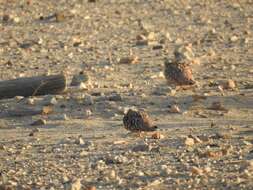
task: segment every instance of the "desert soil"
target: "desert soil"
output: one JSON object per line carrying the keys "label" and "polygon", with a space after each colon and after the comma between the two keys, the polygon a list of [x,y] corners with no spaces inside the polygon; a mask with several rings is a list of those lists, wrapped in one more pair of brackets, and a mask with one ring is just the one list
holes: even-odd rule
{"label": "desert soil", "polygon": [[[206,1],[148,0],[98,0],[94,2],[83,0],[61,0],[57,1],[43,0],[0,0],[0,80],[64,72],[68,78],[68,90],[65,94],[39,96],[25,98],[19,97],[0,100],[0,189],[77,189],[200,189],[253,189],[253,0],[210,0]],[[192,49],[199,64],[193,65],[194,76],[199,86],[193,89],[174,91],[163,77],[163,61],[165,57],[173,57],[173,52],[178,44],[192,43]],[[132,107],[146,111],[160,129],[157,133],[145,134],[132,134],[124,129],[122,119],[125,111]],[[15,113],[21,109],[38,109],[50,105],[53,113],[19,116]],[[90,79],[78,87],[69,87],[71,78],[82,70]],[[122,63],[122,59],[134,56],[138,60]],[[42,125],[30,125],[36,121],[40,121]]]}

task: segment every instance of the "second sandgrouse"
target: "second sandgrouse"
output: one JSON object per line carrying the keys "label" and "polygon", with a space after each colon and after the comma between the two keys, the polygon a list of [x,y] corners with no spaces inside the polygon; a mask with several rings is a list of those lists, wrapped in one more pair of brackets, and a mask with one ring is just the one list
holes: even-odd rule
{"label": "second sandgrouse", "polygon": [[151,120],[147,114],[146,112],[142,111],[135,111],[131,109],[130,108],[126,114],[125,114],[123,118],[123,122],[125,129],[126,129],[133,132],[150,131],[155,131],[157,128],[157,126],[153,126]]}
{"label": "second sandgrouse", "polygon": [[177,86],[189,85],[193,85],[197,82],[194,79],[190,65],[186,63],[179,63],[175,61],[167,59],[164,62],[164,67],[165,67],[164,71],[164,75],[167,81]]}

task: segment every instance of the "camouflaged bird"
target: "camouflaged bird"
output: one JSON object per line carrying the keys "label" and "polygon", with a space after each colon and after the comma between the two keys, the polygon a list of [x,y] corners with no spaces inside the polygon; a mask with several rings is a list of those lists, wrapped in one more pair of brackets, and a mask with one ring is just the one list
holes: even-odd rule
{"label": "camouflaged bird", "polygon": [[135,111],[131,109],[130,108],[126,114],[125,114],[123,118],[123,122],[125,129],[126,129],[133,132],[150,131],[155,131],[157,128],[157,126],[153,126],[151,121],[149,117],[146,112],[140,111]]}
{"label": "camouflaged bird", "polygon": [[177,86],[192,85],[196,84],[196,82],[194,79],[190,65],[186,63],[179,63],[179,62],[167,59],[164,62],[164,67],[165,67],[164,71],[164,75],[168,83],[171,83]]}

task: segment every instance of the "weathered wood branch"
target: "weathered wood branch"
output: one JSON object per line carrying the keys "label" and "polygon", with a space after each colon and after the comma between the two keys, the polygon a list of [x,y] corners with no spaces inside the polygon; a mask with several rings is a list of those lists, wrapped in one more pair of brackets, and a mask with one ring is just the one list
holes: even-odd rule
{"label": "weathered wood branch", "polygon": [[44,76],[40,76],[23,78],[13,79],[15,80],[0,81],[0,99],[8,98],[12,98],[16,96],[25,96],[23,97],[51,94],[57,94],[61,93],[65,90],[66,86],[66,77],[62,74],[60,75]]}

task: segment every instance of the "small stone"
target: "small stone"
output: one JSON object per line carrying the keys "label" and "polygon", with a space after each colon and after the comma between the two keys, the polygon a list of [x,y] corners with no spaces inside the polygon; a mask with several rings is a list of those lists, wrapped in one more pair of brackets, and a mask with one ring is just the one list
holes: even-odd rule
{"label": "small stone", "polygon": [[152,147],[150,145],[144,144],[140,144],[142,145],[138,145],[134,147],[133,147],[132,151],[135,152],[142,152],[151,151]]}
{"label": "small stone", "polygon": [[6,146],[5,146],[1,144],[0,145],[0,150],[6,150]]}
{"label": "small stone", "polygon": [[57,22],[61,22],[65,20],[66,16],[65,16],[64,12],[58,12],[56,13],[55,14],[55,18]]}
{"label": "small stone", "polygon": [[22,96],[16,96],[14,98],[18,101],[20,101],[25,98]]}
{"label": "small stone", "polygon": [[193,146],[195,143],[193,138],[191,138],[187,137],[184,142],[185,145],[189,146]]}
{"label": "small stone", "polygon": [[135,174],[140,177],[141,177],[145,175],[142,171],[139,171]]}
{"label": "small stone", "polygon": [[152,138],[155,139],[163,139],[164,137],[160,132],[156,132],[152,134]]}
{"label": "small stone", "polygon": [[79,144],[83,147],[81,148],[85,148],[89,150],[93,148],[95,146],[93,142],[91,141],[87,141],[83,142],[85,141],[81,138],[82,139],[79,138],[77,142],[77,144]]}
{"label": "small stone", "polygon": [[240,170],[243,171],[247,170],[248,171],[253,172],[253,160],[246,160],[242,162],[241,165]]}
{"label": "small stone", "polygon": [[197,167],[193,166],[191,169],[191,173],[194,175],[203,175],[203,170]]}
{"label": "small stone", "polygon": [[116,179],[117,176],[115,170],[111,170],[109,173],[109,178],[112,179]]}
{"label": "small stone", "polygon": [[19,18],[21,17],[14,17],[13,20],[15,23],[19,23],[21,19]]}
{"label": "small stone", "polygon": [[179,105],[175,105],[175,104],[171,106],[169,110],[170,113],[181,113],[181,111],[179,107],[177,106]]}
{"label": "small stone", "polygon": [[194,143],[202,143],[202,140],[196,136],[192,135],[190,135],[187,137],[194,139]]}
{"label": "small stone", "polygon": [[100,170],[98,171],[103,171],[106,167],[106,163],[102,160],[100,160],[96,162],[95,169]]}
{"label": "small stone", "polygon": [[146,36],[142,34],[136,36],[136,40],[147,40]]}
{"label": "small stone", "polygon": [[0,190],[14,190],[17,189],[11,186],[13,185],[0,184]]}
{"label": "small stone", "polygon": [[206,166],[203,170],[204,173],[209,173],[213,170],[208,166]]}
{"label": "small stone", "polygon": [[6,14],[5,13],[2,17],[2,21],[5,22],[7,22],[11,20],[11,19],[10,15]]}
{"label": "small stone", "polygon": [[165,35],[166,39],[168,39],[169,41],[173,41],[172,40],[171,36],[169,32],[168,31]]}
{"label": "small stone", "polygon": [[50,105],[56,105],[58,102],[55,97],[52,97],[49,102]]}
{"label": "small stone", "polygon": [[29,134],[29,136],[34,136],[35,132],[36,133],[40,131],[36,128],[32,130]]}
{"label": "small stone", "polygon": [[70,85],[73,86],[78,86],[82,83],[84,83],[88,81],[89,80],[89,76],[83,72],[81,72],[77,75],[74,75],[73,77]]}
{"label": "small stone", "polygon": [[43,100],[43,105],[47,106],[52,105],[56,105],[58,102],[55,97],[51,95],[49,95],[45,96],[45,98]]}
{"label": "small stone", "polygon": [[46,120],[42,119],[39,119],[37,120],[32,123],[31,122],[31,126],[35,126],[44,125],[46,124]]}
{"label": "small stone", "polygon": [[78,89],[83,90],[88,90],[88,85],[86,85],[86,84],[82,82],[78,85]]}
{"label": "small stone", "polygon": [[90,186],[85,189],[86,190],[96,190],[96,187],[94,186]]}
{"label": "small stone", "polygon": [[154,45],[152,49],[154,50],[163,49],[163,45],[155,45],[155,47]]}
{"label": "small stone", "polygon": [[166,165],[161,165],[160,168],[161,172],[160,172],[162,176],[167,176],[171,174],[172,172],[172,170]]}
{"label": "small stone", "polygon": [[231,139],[231,137],[232,137],[230,133],[222,133],[218,132],[213,136],[211,136],[211,138],[216,139]]}
{"label": "small stone", "polygon": [[119,59],[118,63],[121,64],[135,64],[139,63],[139,58],[136,56],[130,56],[128,57],[123,57]]}
{"label": "small stone", "polygon": [[42,114],[45,115],[51,114],[53,111],[53,107],[51,106],[43,106],[42,109]]}
{"label": "small stone", "polygon": [[136,46],[147,46],[149,44],[148,40],[144,39],[146,40],[137,40],[136,42]]}
{"label": "small stone", "polygon": [[148,32],[147,39],[150,41],[154,41],[156,38],[156,34],[154,32],[150,32],[149,34]]}
{"label": "small stone", "polygon": [[212,104],[209,108],[209,109],[221,111],[228,111],[228,109],[227,109],[223,106],[221,102],[215,101],[216,102],[212,102]]}
{"label": "small stone", "polygon": [[238,39],[238,37],[236,36],[232,36],[230,39],[231,42],[236,42]]}
{"label": "small stone", "polygon": [[168,94],[172,96],[175,96],[177,91],[174,89],[170,87],[168,89]]}
{"label": "small stone", "polygon": [[195,56],[192,50],[192,44],[189,44],[185,45],[181,45],[176,48],[174,52],[174,57],[175,55],[176,62],[183,62],[188,61],[192,62],[194,60]]}
{"label": "small stone", "polygon": [[28,98],[27,100],[27,104],[30,105],[34,105],[35,101],[34,102],[34,98]]}
{"label": "small stone", "polygon": [[92,115],[92,111],[90,109],[86,109],[85,112],[85,116],[88,117]]}
{"label": "small stone", "polygon": [[120,94],[116,93],[108,97],[108,100],[111,101],[122,101],[122,96]]}
{"label": "small stone", "polygon": [[87,151],[82,150],[84,151],[80,152],[80,156],[82,157],[90,155],[89,154],[89,152]]}
{"label": "small stone", "polygon": [[82,186],[81,181],[80,179],[75,179],[77,180],[73,180],[72,182],[65,183],[64,186],[64,190],[80,190]]}
{"label": "small stone", "polygon": [[221,151],[213,151],[210,150],[206,151],[203,155],[204,157],[213,158],[219,158],[223,156],[223,152]]}
{"label": "small stone", "polygon": [[228,80],[227,80],[224,86],[225,89],[232,89],[232,90],[236,88],[236,84],[235,84],[234,80],[230,79]]}
{"label": "small stone", "polygon": [[85,145],[85,142],[84,141],[80,136],[76,142],[77,144],[81,145]]}
{"label": "small stone", "polygon": [[69,117],[65,114],[60,114],[58,117],[59,121],[60,120],[68,121],[69,119]]}
{"label": "small stone", "polygon": [[84,105],[89,106],[94,104],[94,101],[91,95],[87,94],[85,94],[83,102]]}

